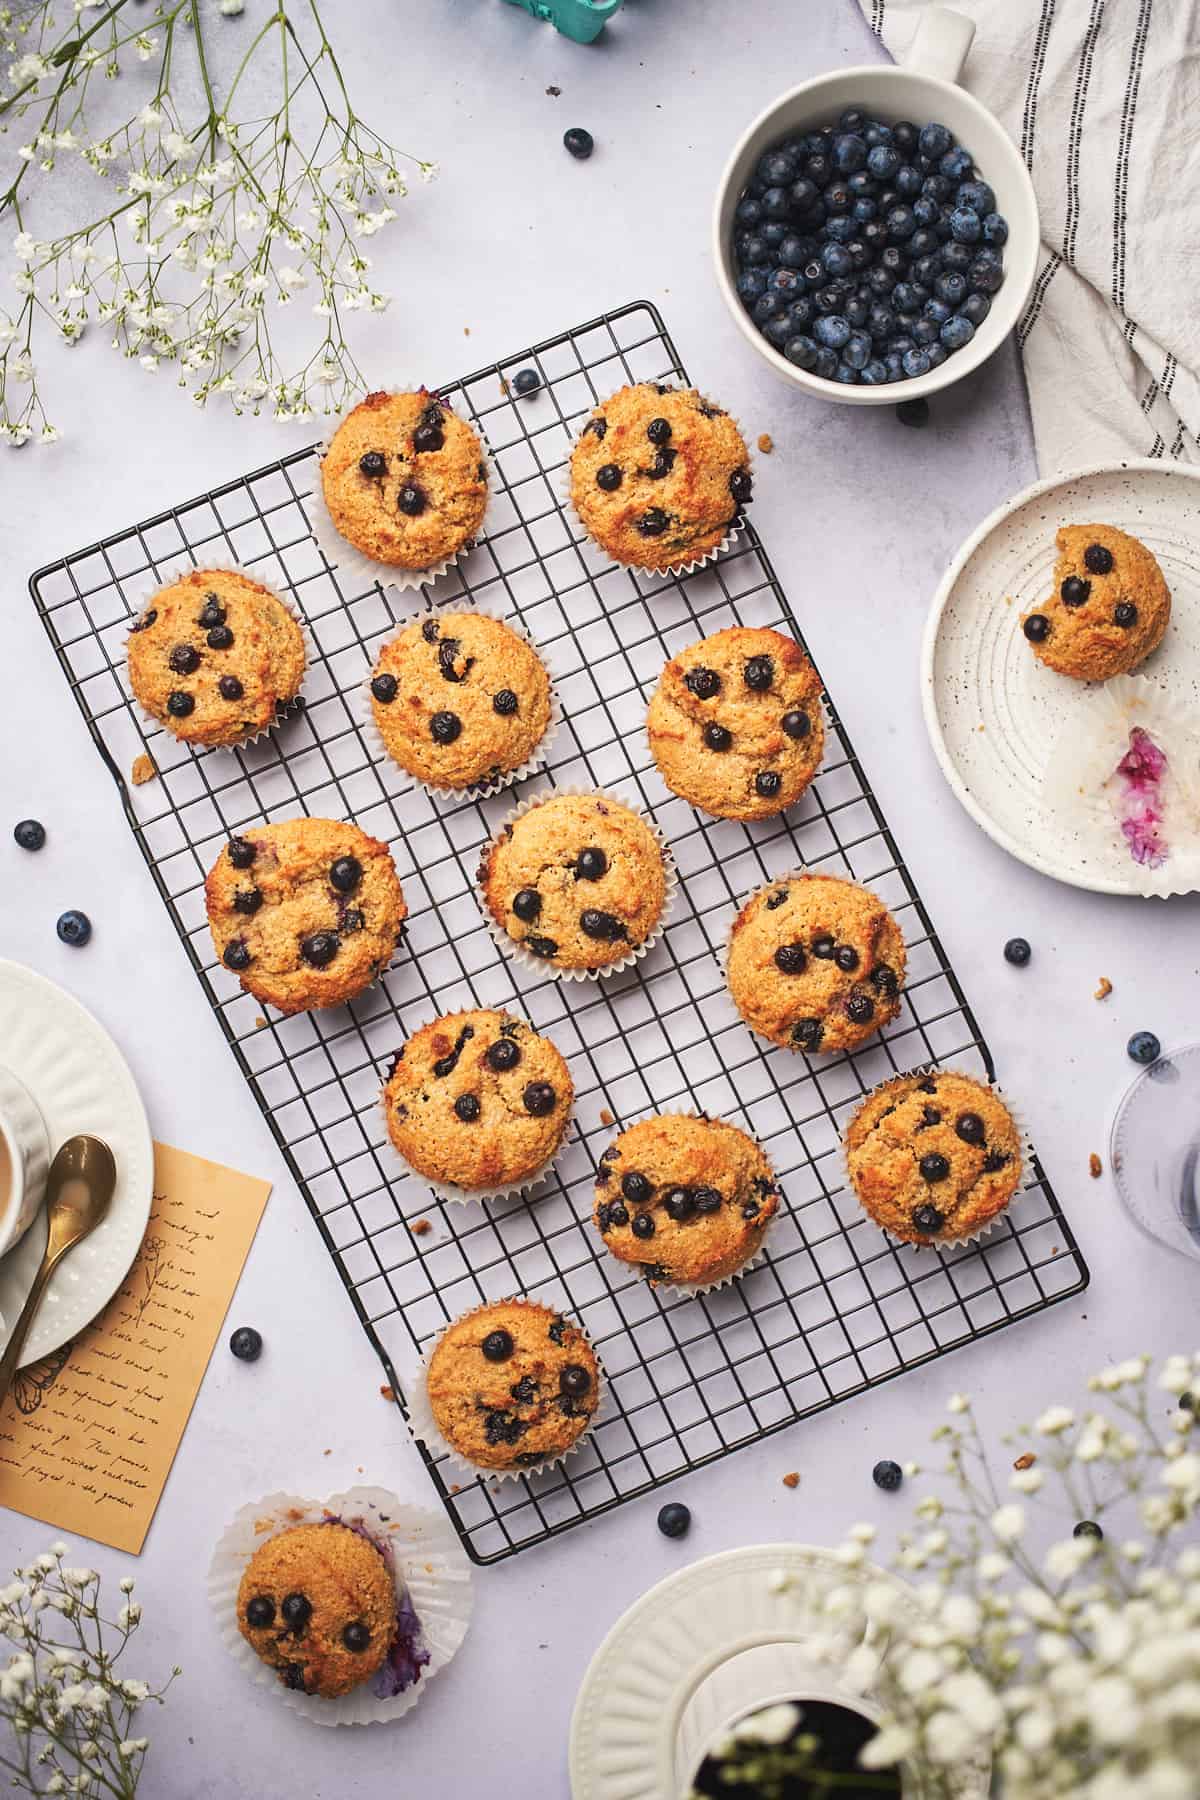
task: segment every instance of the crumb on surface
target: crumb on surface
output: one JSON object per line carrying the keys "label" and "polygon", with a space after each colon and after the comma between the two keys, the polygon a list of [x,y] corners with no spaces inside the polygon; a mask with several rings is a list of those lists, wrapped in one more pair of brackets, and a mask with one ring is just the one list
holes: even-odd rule
{"label": "crumb on surface", "polygon": [[1013,1464],[1014,1470],[1023,1471],[1029,1469],[1036,1463],[1037,1459],[1035,1452],[1026,1451],[1015,1460]]}
{"label": "crumb on surface", "polygon": [[757,440],[757,446],[760,452],[766,455],[771,454],[774,447],[772,437],[767,433],[761,433]]}
{"label": "crumb on surface", "polygon": [[1101,977],[1097,989],[1095,990],[1094,997],[1097,1001],[1102,1001],[1108,997],[1113,991],[1113,985],[1107,977]]}
{"label": "crumb on surface", "polygon": [[547,96],[555,98],[560,97],[562,91],[559,86],[552,84],[546,87],[545,92]]}
{"label": "crumb on surface", "polygon": [[460,1484],[454,1482],[449,1485],[449,1492],[453,1495],[459,1494],[462,1490]]}
{"label": "crumb on surface", "polygon": [[379,1389],[380,1396],[389,1402],[394,1402],[396,1398],[394,1391],[389,1384],[382,1384]]}
{"label": "crumb on surface", "polygon": [[1103,1166],[1101,1159],[1097,1153],[1092,1152],[1089,1157],[1089,1171],[1092,1178],[1099,1178],[1102,1173]]}
{"label": "crumb on surface", "polygon": [[784,1486],[790,1489],[794,1489],[799,1485],[800,1477],[799,1473],[794,1470],[785,1474],[782,1478],[782,1482]]}
{"label": "crumb on surface", "polygon": [[323,1456],[327,1456],[331,1455],[331,1448],[326,1448],[323,1452]]}
{"label": "crumb on surface", "polygon": [[422,1236],[426,1235],[431,1231],[432,1227],[431,1221],[427,1218],[420,1218],[412,1222],[411,1229],[413,1234],[417,1236]]}
{"label": "crumb on surface", "polygon": [[261,1014],[255,1017],[254,1023],[257,1030],[268,1026],[268,1020]]}
{"label": "crumb on surface", "polygon": [[135,786],[141,786],[155,779],[158,773],[156,766],[148,753],[141,753],[135,758],[131,771],[131,780]]}
{"label": "crumb on surface", "polygon": [[471,334],[470,327],[464,326],[463,331],[464,336],[470,336]]}
{"label": "crumb on surface", "polygon": [[608,1108],[601,1108],[599,1115],[599,1122],[606,1127],[610,1127],[616,1122],[614,1116]]}

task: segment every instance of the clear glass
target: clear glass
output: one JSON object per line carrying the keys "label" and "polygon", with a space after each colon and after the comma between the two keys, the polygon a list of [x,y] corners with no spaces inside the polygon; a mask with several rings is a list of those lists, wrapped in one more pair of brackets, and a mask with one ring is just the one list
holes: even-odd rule
{"label": "clear glass", "polygon": [[1110,1137],[1110,1163],[1119,1193],[1128,1212],[1142,1230],[1180,1253],[1200,1261],[1200,1044],[1192,1044],[1161,1058],[1139,1074],[1118,1105]]}

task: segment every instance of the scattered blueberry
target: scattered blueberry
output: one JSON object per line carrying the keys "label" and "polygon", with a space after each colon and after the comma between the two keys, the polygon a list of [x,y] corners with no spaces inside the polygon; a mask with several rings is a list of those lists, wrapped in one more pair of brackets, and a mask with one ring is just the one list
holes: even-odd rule
{"label": "scattered blueberry", "polygon": [[37,852],[43,848],[46,840],[46,832],[44,827],[38,820],[26,819],[18,822],[13,831],[13,837],[18,846],[29,852]]}
{"label": "scattered blueberry", "polygon": [[1085,1537],[1098,1540],[1102,1540],[1104,1536],[1103,1530],[1097,1522],[1090,1520],[1082,1520],[1074,1526],[1072,1536],[1079,1538]]}
{"label": "scattered blueberry", "polygon": [[534,368],[528,367],[515,372],[511,385],[514,391],[522,397],[536,392],[541,386],[541,377]]}
{"label": "scattered blueberry", "polygon": [[576,127],[567,130],[563,137],[564,146],[573,157],[579,160],[586,160],[592,155],[594,147],[594,139],[591,133],[584,128]]}
{"label": "scattered blueberry", "polygon": [[691,1511],[686,1505],[677,1502],[665,1505],[660,1509],[657,1518],[658,1529],[666,1537],[675,1539],[684,1537],[688,1532],[691,1522]]}
{"label": "scattered blueberry", "polygon": [[1131,1036],[1127,1044],[1127,1052],[1130,1058],[1139,1063],[1148,1064],[1156,1062],[1161,1055],[1161,1043],[1156,1035],[1148,1031],[1138,1031]]}
{"label": "scattered blueberry", "polygon": [[235,1330],[229,1340],[229,1348],[234,1357],[241,1361],[250,1362],[257,1361],[263,1349],[263,1340],[259,1331],[251,1327],[243,1327]]}
{"label": "scattered blueberry", "polygon": [[876,1486],[885,1491],[890,1492],[897,1490],[903,1482],[903,1472],[899,1464],[891,1460],[882,1460],[873,1465],[872,1478]]}
{"label": "scattered blueberry", "polygon": [[896,412],[899,422],[911,428],[922,428],[928,424],[930,416],[929,402],[922,398],[900,402],[897,406]]}
{"label": "scattered blueberry", "polygon": [[1025,967],[1031,959],[1031,947],[1028,941],[1020,937],[1015,937],[1006,941],[1003,952],[1005,960],[1012,965],[1018,967]]}
{"label": "scattered blueberry", "polygon": [[57,921],[56,929],[58,938],[65,944],[75,947],[82,947],[88,943],[92,933],[92,925],[87,915],[80,910],[72,909],[63,913]]}

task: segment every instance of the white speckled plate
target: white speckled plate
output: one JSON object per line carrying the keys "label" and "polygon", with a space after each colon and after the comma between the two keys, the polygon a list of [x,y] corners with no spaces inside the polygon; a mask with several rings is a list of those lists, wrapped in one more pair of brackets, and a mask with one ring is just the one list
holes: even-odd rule
{"label": "white speckled plate", "polygon": [[[54,1275],[30,1331],[23,1360],[31,1363],[51,1353],[90,1323],[117,1290],[141,1243],[151,1207],[154,1158],[149,1124],[131,1072],[111,1038],[78,1001],[56,985],[17,963],[0,960],[0,1044],[4,1061],[29,1089],[43,1114],[52,1153],[72,1134],[87,1132],[102,1138],[112,1148],[117,1168],[117,1184],[107,1220],[67,1256]],[[45,1217],[40,1212],[19,1244],[0,1263],[0,1349],[4,1344],[33,1281],[45,1244]]]}
{"label": "white speckled plate", "polygon": [[1200,711],[1200,469],[1137,459],[1035,484],[1017,495],[986,520],[964,545],[941,583],[930,612],[922,652],[922,701],[932,746],[950,786],[972,817],[1000,846],[1030,866],[1067,883],[1095,891],[1138,895],[1162,889],[1130,857],[1120,838],[1096,809],[1081,811],[1077,829],[1064,829],[1061,813],[1052,814],[1042,791],[1052,743],[1084,707],[1090,688],[1043,667],[1019,630],[1020,614],[1051,591],[1056,531],[1064,523],[1108,522],[1140,538],[1157,557],[1172,591],[1172,616],[1164,641],[1139,672],[1173,708]]}

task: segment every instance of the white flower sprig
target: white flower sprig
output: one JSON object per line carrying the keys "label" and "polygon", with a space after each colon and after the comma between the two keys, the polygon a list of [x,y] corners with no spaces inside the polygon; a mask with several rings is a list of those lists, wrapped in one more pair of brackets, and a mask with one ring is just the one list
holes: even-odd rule
{"label": "white flower sprig", "polygon": [[[0,234],[11,219],[15,303],[0,310],[0,438],[15,446],[59,436],[46,415],[34,353],[35,337],[47,331],[71,346],[99,324],[116,350],[148,371],[171,365],[198,405],[226,395],[237,410],[305,420],[316,408],[338,412],[365,384],[345,338],[347,314],[384,311],[389,299],[372,286],[363,244],[397,218],[394,202],[406,192],[402,163],[429,181],[437,166],[394,149],[357,116],[315,1],[274,5],[231,59],[223,25],[210,44],[211,18],[240,19],[240,0],[160,0],[153,11],[130,0],[74,0],[64,25],[52,0],[19,9],[0,5],[0,132],[21,136],[12,170],[0,174]],[[39,237],[30,185],[80,162],[117,196],[83,226]],[[272,310],[306,303],[319,325],[308,347],[290,365],[272,332]],[[127,75],[143,101],[130,116],[114,105],[103,86]],[[247,87],[260,96],[273,60],[277,100],[240,110]],[[176,96],[197,86],[202,98],[192,109]]]}
{"label": "white flower sprig", "polygon": [[[903,1600],[892,1582],[834,1585],[824,1603],[839,1634],[858,1640],[856,1671],[887,1708],[883,1726],[862,1757],[866,1767],[884,1769],[908,1757],[921,1767],[930,1798],[954,1795],[965,1767],[993,1765],[1005,1800],[1195,1800],[1200,1762],[1200,1354],[1169,1356],[1155,1375],[1146,1355],[1118,1363],[1091,1379],[1086,1409],[1050,1406],[1024,1435],[1004,1494],[965,1396],[951,1398],[952,1419],[933,1434],[946,1445],[951,1497],[928,1493],[916,1508],[923,1528],[902,1536],[898,1568],[920,1584]],[[865,1532],[856,1527],[839,1557],[861,1564]],[[1030,1501],[1054,1539],[1035,1550],[1038,1527]]]}
{"label": "white flower sprig", "polygon": [[[63,1565],[69,1547],[58,1542],[0,1588],[0,1635],[13,1649],[0,1674],[0,1716],[12,1734],[0,1748],[0,1768],[10,1773],[12,1787],[31,1795],[75,1794],[98,1800],[105,1796],[134,1800],[149,1741],[134,1730],[135,1714],[149,1702],[161,1703],[179,1668],[159,1687],[125,1674],[120,1661],[140,1621],[141,1607],[127,1598],[114,1623],[101,1613],[100,1576],[92,1569]],[[124,1596],[132,1592],[134,1581],[126,1576],[119,1584]]]}

